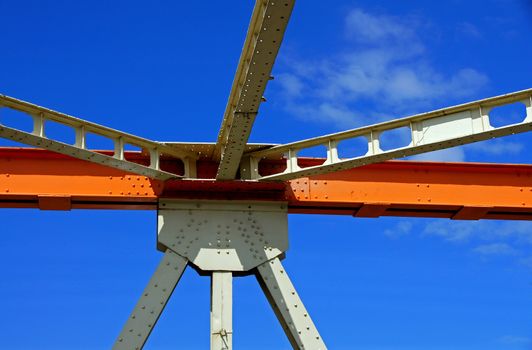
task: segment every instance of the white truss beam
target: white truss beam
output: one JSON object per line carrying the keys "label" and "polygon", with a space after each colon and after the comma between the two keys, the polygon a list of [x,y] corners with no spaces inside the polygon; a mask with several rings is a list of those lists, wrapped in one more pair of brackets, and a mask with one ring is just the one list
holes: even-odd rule
{"label": "white truss beam", "polygon": [[[181,177],[181,176],[161,170],[159,166],[160,155],[168,155],[182,160],[185,166],[185,177],[194,176],[193,169],[196,158],[196,153],[182,151],[166,145],[109,128],[77,118],[23,101],[0,94],[0,108],[7,108],[27,114],[33,119],[33,132],[28,132],[0,124],[0,137],[28,145],[45,149],[70,156],[152,178],[162,180]],[[49,138],[46,134],[48,120],[73,129],[75,134],[75,144],[69,144]],[[87,134],[95,134],[110,139],[114,144],[114,155],[110,156],[87,149]],[[124,156],[126,144],[136,146],[148,152],[151,165],[147,166],[126,160]]]}
{"label": "white truss beam", "polygon": [[[447,148],[451,147],[528,131],[532,131],[532,89],[485,99],[374,125],[319,137],[273,147],[265,150],[248,153],[244,156],[249,159],[245,173],[249,178],[263,180],[288,180],[308,176],[334,172],[383,161]],[[523,120],[517,123],[500,127],[494,127],[490,121],[490,111],[494,108],[510,104],[516,102],[524,103],[526,110],[526,115]],[[381,148],[381,137],[383,133],[402,127],[410,128],[410,141],[407,146],[385,150]],[[327,150],[327,157],[325,162],[321,165],[302,168],[298,165],[298,153],[302,150],[316,146],[324,146]],[[338,144],[343,141],[357,138],[362,137],[367,140],[367,152],[360,156],[342,160],[338,155]],[[258,171],[258,164],[261,159],[282,157],[286,158],[287,166],[284,172],[266,176],[261,176]]]}
{"label": "white truss beam", "polygon": [[267,82],[270,78],[272,68],[284,35],[285,30],[293,8],[295,0],[257,0],[255,6],[246,38],[224,115],[216,146],[215,157],[221,161],[215,178],[220,179],[234,179],[236,175],[250,132],[260,105]]}
{"label": "white truss beam", "polygon": [[187,265],[187,260],[171,251],[167,250],[160,264],[150,280],[141,297],[117,339],[112,349],[115,350],[138,350],[142,349],[168,301],[179,280]]}
{"label": "white truss beam", "polygon": [[294,349],[303,349],[322,350],[326,349],[324,342],[314,324],[281,263],[280,259],[277,257],[267,262],[262,264],[257,267],[258,272],[257,277],[275,313]]}

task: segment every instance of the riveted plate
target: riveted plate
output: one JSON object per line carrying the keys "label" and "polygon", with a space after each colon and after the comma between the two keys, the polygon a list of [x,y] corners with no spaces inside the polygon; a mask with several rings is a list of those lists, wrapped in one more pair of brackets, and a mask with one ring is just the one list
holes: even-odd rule
{"label": "riveted plate", "polygon": [[204,271],[247,271],[281,254],[288,249],[287,220],[287,213],[286,204],[277,202],[199,201],[178,201],[166,200],[160,202],[158,216],[158,243],[163,245],[187,259]]}

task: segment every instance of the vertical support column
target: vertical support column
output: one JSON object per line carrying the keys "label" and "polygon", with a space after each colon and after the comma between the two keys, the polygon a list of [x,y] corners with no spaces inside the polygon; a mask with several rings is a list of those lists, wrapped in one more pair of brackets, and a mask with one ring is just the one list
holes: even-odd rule
{"label": "vertical support column", "polygon": [[327,349],[322,339],[301,300],[282,265],[278,257],[257,266],[257,278],[274,311],[294,349],[321,350]]}
{"label": "vertical support column", "polygon": [[232,324],[232,272],[224,272],[214,271],[212,273],[211,286],[211,350],[232,350],[232,337],[233,333]]}
{"label": "vertical support column", "polygon": [[116,341],[112,349],[115,350],[138,350],[142,349],[146,341],[178,282],[187,265],[187,260],[171,251],[167,250],[164,257],[150,280],[141,297],[134,309]]}

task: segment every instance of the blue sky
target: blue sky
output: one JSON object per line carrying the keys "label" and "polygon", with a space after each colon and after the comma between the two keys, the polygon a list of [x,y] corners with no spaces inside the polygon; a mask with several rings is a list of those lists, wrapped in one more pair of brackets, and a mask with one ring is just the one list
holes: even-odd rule
{"label": "blue sky", "polygon": [[[456,222],[445,220],[394,218],[369,219],[295,214],[289,219],[291,248],[284,263],[324,339],[331,349],[532,349],[532,226],[530,222]],[[296,5],[274,73],[251,138],[253,142],[287,142],[531,87],[530,76],[532,8],[531,2],[504,0],[431,2],[423,1],[337,1],[299,1]],[[0,92],[135,134],[160,141],[215,141],[252,9],[252,2],[130,2],[14,1],[0,0],[0,28],[2,32]],[[44,212],[33,210],[1,210],[0,215],[4,229],[0,244],[2,318],[0,347],[7,349],[106,349],[111,345],[161,257],[155,249],[156,216],[154,212],[96,211]],[[209,280],[188,269],[147,344],[146,349],[205,349],[209,342]],[[240,349],[289,349],[289,345],[254,278],[234,280],[234,345]],[[417,159],[531,163],[529,133],[421,156]],[[498,116],[502,122],[520,117],[517,110]]]}

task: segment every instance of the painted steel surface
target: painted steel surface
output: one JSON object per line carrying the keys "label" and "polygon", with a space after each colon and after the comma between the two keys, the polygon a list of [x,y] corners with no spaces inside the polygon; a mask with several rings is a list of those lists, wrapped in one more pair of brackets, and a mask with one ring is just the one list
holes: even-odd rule
{"label": "painted steel surface", "polygon": [[[193,180],[159,181],[42,150],[28,149],[1,149],[0,154],[0,207],[22,208],[27,207],[54,210],[66,210],[82,208],[107,209],[156,209],[158,200],[166,198],[183,199],[250,200],[287,201],[289,213],[319,213],[343,215],[354,215],[359,217],[402,216],[436,217],[459,219],[511,219],[530,220],[532,216],[532,165],[415,162],[411,161],[389,161],[334,173],[280,182]],[[217,162],[198,162],[198,174],[215,174]],[[264,172],[274,171],[283,165],[283,161],[272,161],[262,164]],[[172,160],[162,160],[162,167],[177,168],[181,165]],[[130,154],[137,161],[146,160],[142,154]],[[319,163],[321,159],[305,159],[307,165]]]}

